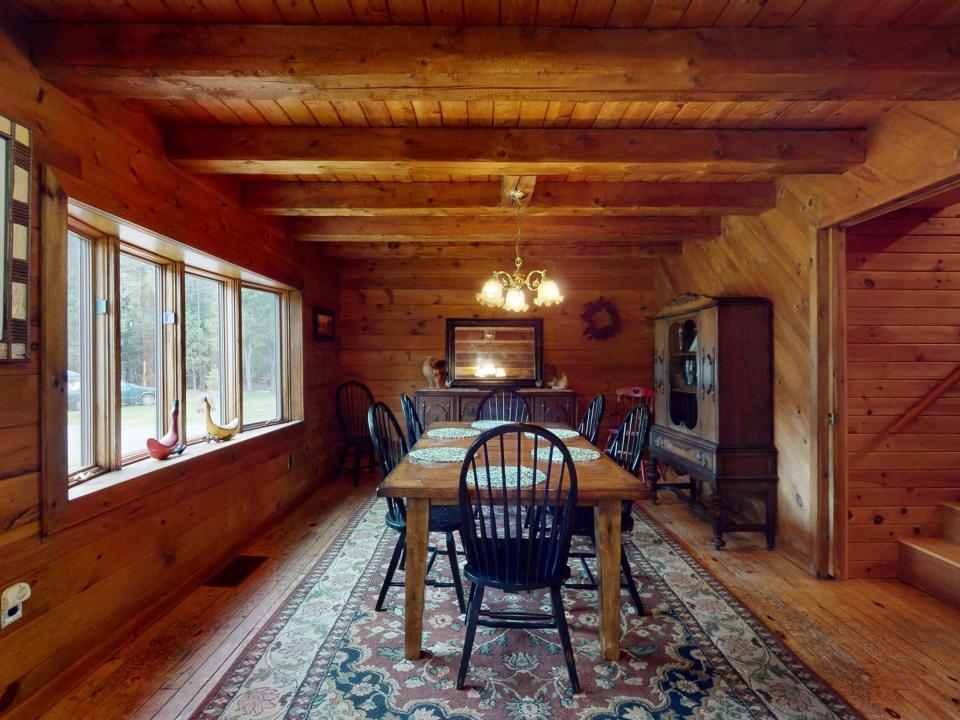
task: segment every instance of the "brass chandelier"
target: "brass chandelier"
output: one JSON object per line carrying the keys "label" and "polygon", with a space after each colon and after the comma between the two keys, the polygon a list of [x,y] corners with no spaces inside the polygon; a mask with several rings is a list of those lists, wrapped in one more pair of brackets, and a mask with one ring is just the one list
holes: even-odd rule
{"label": "brass chandelier", "polygon": [[524,192],[515,188],[507,194],[516,205],[516,217],[517,223],[515,269],[512,273],[501,271],[494,271],[491,278],[487,280],[482,289],[476,296],[478,302],[487,307],[500,308],[510,312],[524,312],[529,309],[525,288],[535,293],[534,304],[543,308],[563,302],[564,297],[555,281],[548,278],[545,270],[532,270],[525,275],[521,272],[522,260],[520,254],[521,224],[521,202],[525,196]]}

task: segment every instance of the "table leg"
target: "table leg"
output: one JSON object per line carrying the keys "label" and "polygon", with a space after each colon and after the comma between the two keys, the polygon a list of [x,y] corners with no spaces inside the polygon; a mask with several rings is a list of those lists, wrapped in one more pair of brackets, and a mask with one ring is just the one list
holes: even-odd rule
{"label": "table leg", "polygon": [[605,660],[614,661],[619,659],[620,649],[620,587],[621,519],[621,501],[616,499],[601,500],[595,511],[595,532],[599,570],[600,630],[601,649]]}
{"label": "table leg", "polygon": [[405,657],[411,660],[420,659],[421,649],[427,550],[429,533],[429,498],[411,498],[407,500],[406,519],[406,558],[405,581]]}

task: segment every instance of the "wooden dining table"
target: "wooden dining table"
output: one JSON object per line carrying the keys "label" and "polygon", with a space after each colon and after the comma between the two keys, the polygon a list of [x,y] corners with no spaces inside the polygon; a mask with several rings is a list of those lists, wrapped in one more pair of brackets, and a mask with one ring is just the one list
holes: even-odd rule
{"label": "wooden dining table", "polygon": [[[412,460],[409,455],[379,484],[377,496],[405,498],[406,504],[405,626],[405,657],[410,660],[420,658],[421,648],[430,505],[454,505],[458,503],[461,462],[429,463]],[[602,453],[597,460],[576,462],[578,506],[594,508],[598,563],[599,629],[603,657],[607,660],[618,660],[620,648],[621,501],[639,498],[643,488],[641,481]],[[468,448],[477,436],[462,439],[432,438],[425,432],[413,448],[452,447]],[[585,439],[579,436],[565,441],[568,447],[597,449]],[[446,427],[470,428],[470,423],[434,423],[427,430]]]}

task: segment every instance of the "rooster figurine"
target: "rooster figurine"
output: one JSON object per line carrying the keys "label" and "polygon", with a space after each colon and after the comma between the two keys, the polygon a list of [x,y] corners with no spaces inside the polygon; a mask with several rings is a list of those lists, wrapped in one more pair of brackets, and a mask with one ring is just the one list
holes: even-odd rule
{"label": "rooster figurine", "polygon": [[422,373],[427,382],[427,388],[437,388],[441,387],[445,384],[446,368],[446,364],[445,360],[434,360],[433,355],[428,355],[421,367]]}
{"label": "rooster figurine", "polygon": [[239,419],[236,418],[225,426],[221,426],[214,422],[212,418],[212,407],[207,397],[204,395],[203,400],[205,415],[206,427],[206,441],[223,442],[231,439],[237,434],[239,427]]}
{"label": "rooster figurine", "polygon": [[150,456],[156,459],[161,460],[168,458],[172,454],[180,455],[185,449],[187,444],[179,443],[178,421],[179,411],[179,400],[174,398],[170,416],[170,430],[161,439],[149,438],[147,441],[147,449]]}

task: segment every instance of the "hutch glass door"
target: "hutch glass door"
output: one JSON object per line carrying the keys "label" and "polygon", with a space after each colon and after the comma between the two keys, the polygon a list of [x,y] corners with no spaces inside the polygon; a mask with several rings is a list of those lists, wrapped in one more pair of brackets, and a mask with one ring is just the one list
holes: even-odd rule
{"label": "hutch glass door", "polygon": [[678,319],[670,325],[668,332],[668,353],[667,380],[669,387],[669,410],[670,422],[675,426],[696,429],[699,417],[698,397],[699,371],[697,358],[699,346],[698,329],[695,318]]}

